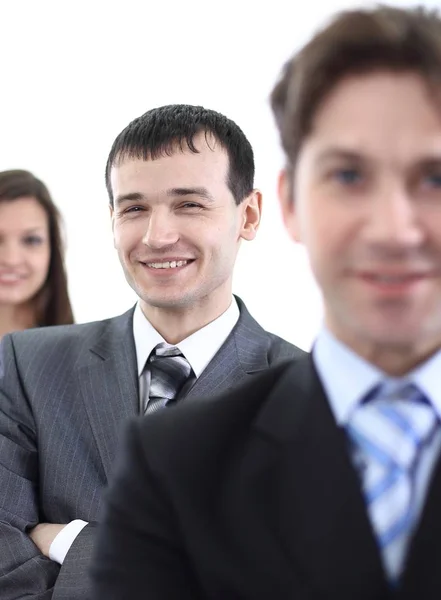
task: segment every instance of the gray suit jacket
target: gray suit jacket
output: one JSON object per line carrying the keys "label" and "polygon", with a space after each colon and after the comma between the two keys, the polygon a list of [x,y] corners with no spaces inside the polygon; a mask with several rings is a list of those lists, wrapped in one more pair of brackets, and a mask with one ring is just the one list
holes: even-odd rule
{"label": "gray suit jacket", "polygon": [[[133,308],[122,316],[94,323],[31,330],[6,336],[0,346],[0,597],[4,600],[24,598],[43,600],[86,600],[89,596],[88,568],[103,501],[103,493],[111,473],[122,423],[139,411],[137,367],[132,328]],[[301,350],[261,328],[238,298],[240,318],[229,337],[186,396],[184,402],[196,396],[209,396],[227,389],[279,361],[303,354]],[[83,519],[89,523],[78,536],[68,553],[62,567],[41,555],[26,533],[39,522],[67,523],[75,519]]]}

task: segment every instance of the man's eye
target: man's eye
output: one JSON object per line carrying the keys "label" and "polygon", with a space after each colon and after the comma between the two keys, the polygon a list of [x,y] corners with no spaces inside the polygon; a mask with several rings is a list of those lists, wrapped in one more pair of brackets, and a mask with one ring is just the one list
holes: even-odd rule
{"label": "man's eye", "polygon": [[436,173],[430,174],[425,177],[425,182],[430,186],[434,188],[441,188],[441,171],[440,173]]}
{"label": "man's eye", "polygon": [[201,208],[203,207],[199,204],[194,202],[187,202],[183,204],[182,203],[181,208]]}
{"label": "man's eye", "polygon": [[357,183],[361,180],[361,176],[360,172],[356,169],[352,168],[346,168],[344,169],[338,169],[333,172],[333,177],[339,182],[343,184],[353,184]]}
{"label": "man's eye", "polygon": [[128,208],[123,212],[128,213],[140,212],[142,209],[142,207],[138,206],[132,206]]}

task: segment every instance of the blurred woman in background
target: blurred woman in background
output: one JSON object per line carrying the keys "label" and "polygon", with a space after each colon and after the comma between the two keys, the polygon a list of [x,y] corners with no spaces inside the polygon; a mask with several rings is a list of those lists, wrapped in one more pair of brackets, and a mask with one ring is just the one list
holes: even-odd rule
{"label": "blurred woman in background", "polygon": [[61,217],[45,185],[30,172],[23,170],[0,171],[0,338],[7,333],[34,327],[73,323],[73,315],[68,293],[67,278],[64,263],[64,251],[61,233]]}

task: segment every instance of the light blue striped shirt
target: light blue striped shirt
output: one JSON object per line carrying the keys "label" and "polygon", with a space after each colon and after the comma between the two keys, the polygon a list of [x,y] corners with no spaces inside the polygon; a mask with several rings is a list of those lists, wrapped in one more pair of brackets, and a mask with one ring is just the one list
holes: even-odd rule
{"label": "light blue striped shirt", "polygon": [[[330,404],[331,409],[338,425],[346,427],[353,411],[369,391],[381,382],[395,380],[363,359],[334,337],[327,329],[323,329],[319,334],[312,350],[312,354],[314,363]],[[438,351],[435,355],[406,376],[402,380],[416,385],[426,396],[431,403],[441,423],[441,351]],[[434,437],[423,449],[416,471],[415,509],[418,519],[421,515],[434,466],[441,449],[441,424]]]}

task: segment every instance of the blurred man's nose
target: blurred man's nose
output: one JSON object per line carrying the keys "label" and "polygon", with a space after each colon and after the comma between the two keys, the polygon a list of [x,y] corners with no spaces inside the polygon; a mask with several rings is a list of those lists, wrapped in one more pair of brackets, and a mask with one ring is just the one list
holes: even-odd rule
{"label": "blurred man's nose", "polygon": [[397,248],[408,249],[419,246],[425,238],[418,216],[417,203],[410,193],[401,185],[397,184],[386,186],[382,192],[376,195],[369,207],[368,238],[370,242]]}

